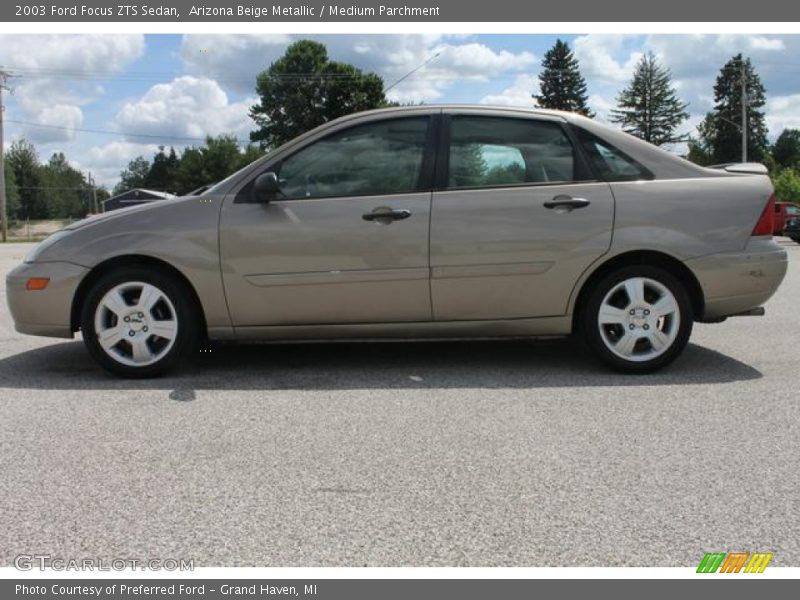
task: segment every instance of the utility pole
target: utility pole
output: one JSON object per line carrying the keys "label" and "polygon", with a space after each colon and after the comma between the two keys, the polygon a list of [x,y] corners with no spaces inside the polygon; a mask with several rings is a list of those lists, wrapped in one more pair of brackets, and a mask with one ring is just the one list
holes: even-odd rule
{"label": "utility pole", "polygon": [[746,66],[743,58],[742,57],[741,68],[741,91],[742,119],[741,131],[742,135],[742,162],[747,163],[747,106],[748,102],[747,95],[747,87]]}
{"label": "utility pole", "polygon": [[1,232],[2,242],[6,242],[8,226],[6,187],[5,180],[4,145],[3,134],[3,114],[4,110],[3,99],[3,91],[10,89],[5,85],[10,74],[0,68],[0,219],[2,223],[0,227]]}
{"label": "utility pole", "polygon": [[88,181],[92,188],[93,206],[92,210],[93,214],[98,214],[99,210],[97,198],[97,189],[91,172],[88,172]]}

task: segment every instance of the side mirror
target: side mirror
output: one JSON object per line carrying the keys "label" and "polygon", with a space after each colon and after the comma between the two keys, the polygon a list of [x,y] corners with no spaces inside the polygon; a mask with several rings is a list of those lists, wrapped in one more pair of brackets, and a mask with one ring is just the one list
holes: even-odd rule
{"label": "side mirror", "polygon": [[278,176],[272,171],[260,174],[254,181],[253,191],[254,201],[261,203],[269,203],[279,192],[279,183]]}

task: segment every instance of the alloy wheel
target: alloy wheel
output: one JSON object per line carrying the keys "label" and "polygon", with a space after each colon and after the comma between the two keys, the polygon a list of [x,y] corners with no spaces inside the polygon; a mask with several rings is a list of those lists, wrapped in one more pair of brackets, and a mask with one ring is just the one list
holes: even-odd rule
{"label": "alloy wheel", "polygon": [[94,327],[99,345],[107,355],[116,361],[127,366],[140,367],[150,365],[158,361],[168,353],[177,339],[178,331],[178,318],[174,305],[168,296],[157,287],[149,283],[134,281],[116,285],[105,294],[97,305],[94,317]]}
{"label": "alloy wheel", "polygon": [[597,323],[602,341],[612,353],[625,360],[639,362],[651,360],[661,355],[671,347],[678,335],[681,319],[679,304],[673,293],[663,284],[653,279],[642,277],[633,277],[622,281],[612,287],[604,297],[597,315]]}

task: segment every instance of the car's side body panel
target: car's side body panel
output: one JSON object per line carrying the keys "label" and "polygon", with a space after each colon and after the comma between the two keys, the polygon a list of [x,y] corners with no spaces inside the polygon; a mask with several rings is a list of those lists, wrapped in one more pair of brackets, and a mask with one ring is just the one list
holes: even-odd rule
{"label": "car's side body panel", "polygon": [[[193,287],[202,304],[206,322],[209,328],[229,328],[231,324],[221,279],[218,246],[218,220],[223,197],[214,195],[194,197],[184,197],[107,213],[88,222],[38,257],[37,264],[62,260],[62,256],[68,255],[70,262],[91,269],[104,262],[119,257],[144,256],[165,262],[182,273]],[[72,297],[65,302],[71,305]]]}
{"label": "car's side body panel", "polygon": [[[18,330],[41,335],[65,335],[71,331],[70,308],[79,282],[95,266],[117,257],[144,256],[172,265],[190,282],[201,302],[211,338],[262,339],[472,337],[570,334],[577,295],[589,277],[608,261],[629,252],[646,250],[663,253],[685,264],[696,275],[706,299],[706,318],[716,318],[758,306],[775,292],[786,271],[786,253],[773,242],[750,235],[772,189],[767,177],[702,168],[636,139],[576,115],[516,109],[463,107],[413,107],[371,112],[342,118],[300,137],[211,188],[207,193],[120,211],[88,221],[9,275],[9,300]],[[257,174],[303,145],[355,124],[408,115],[438,115],[444,112],[555,120],[567,127],[582,127],[635,157],[655,176],[653,181],[582,183],[482,190],[446,190],[444,185],[400,195],[235,205],[236,196]],[[564,193],[592,197],[590,206],[564,215],[539,208],[546,196]],[[360,215],[382,205],[408,209],[415,217],[385,227],[362,221]],[[52,276],[52,287],[36,296],[21,289],[27,276]]]}
{"label": "car's side body panel", "polygon": [[[611,243],[614,215],[614,200],[607,183],[591,183],[518,187],[487,190],[453,190],[434,193],[431,232],[431,291],[435,320],[508,319],[564,315],[567,311],[567,299],[577,278],[599,257],[607,251]],[[544,203],[561,194],[590,200],[589,206],[568,212],[545,208]]]}
{"label": "car's side body panel", "polygon": [[[414,321],[431,320],[428,268],[428,240],[430,191],[392,196],[276,201],[265,204],[227,202],[221,215],[220,244],[226,293],[233,324],[236,328],[249,326]],[[404,220],[382,225],[363,220],[362,215],[381,207],[409,211],[410,216]]]}

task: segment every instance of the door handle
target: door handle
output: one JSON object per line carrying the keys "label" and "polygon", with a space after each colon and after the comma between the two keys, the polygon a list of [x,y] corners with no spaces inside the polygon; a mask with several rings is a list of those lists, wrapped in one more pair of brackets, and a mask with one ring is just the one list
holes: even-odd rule
{"label": "door handle", "polygon": [[366,221],[391,221],[402,220],[410,217],[412,213],[408,210],[404,209],[391,209],[379,208],[372,212],[363,214],[362,219]]}
{"label": "door handle", "polygon": [[569,211],[576,209],[584,208],[590,205],[590,201],[584,198],[578,198],[567,195],[557,195],[552,200],[544,201],[544,207],[550,209],[565,209]]}

